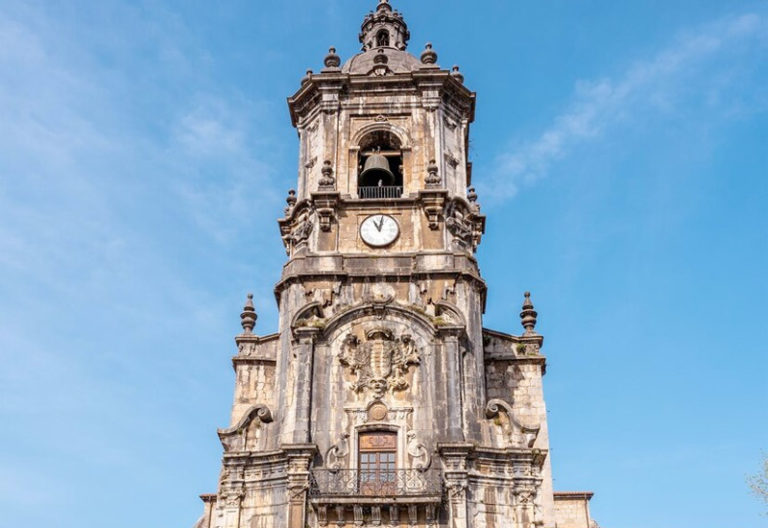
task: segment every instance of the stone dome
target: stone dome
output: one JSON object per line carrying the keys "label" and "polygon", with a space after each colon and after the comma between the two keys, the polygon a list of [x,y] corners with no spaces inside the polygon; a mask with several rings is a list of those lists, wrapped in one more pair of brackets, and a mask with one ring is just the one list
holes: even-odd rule
{"label": "stone dome", "polygon": [[387,58],[385,65],[394,73],[407,73],[419,69],[422,65],[419,59],[406,51],[399,50],[394,48],[377,48],[362,52],[350,58],[342,67],[342,72],[354,75],[368,75],[379,63],[382,52]]}

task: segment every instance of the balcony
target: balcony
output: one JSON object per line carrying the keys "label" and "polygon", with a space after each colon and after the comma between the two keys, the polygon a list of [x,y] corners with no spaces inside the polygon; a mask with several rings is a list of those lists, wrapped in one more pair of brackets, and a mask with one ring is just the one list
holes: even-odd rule
{"label": "balcony", "polygon": [[403,186],[365,186],[358,188],[358,195],[360,199],[382,199],[401,198],[403,191]]}
{"label": "balcony", "polygon": [[429,502],[436,497],[438,502],[442,494],[441,472],[435,470],[423,470],[402,469],[375,471],[313,469],[309,493],[311,499],[316,499],[322,502],[345,502],[348,498],[350,503],[377,502],[382,499],[394,499],[398,502]]}

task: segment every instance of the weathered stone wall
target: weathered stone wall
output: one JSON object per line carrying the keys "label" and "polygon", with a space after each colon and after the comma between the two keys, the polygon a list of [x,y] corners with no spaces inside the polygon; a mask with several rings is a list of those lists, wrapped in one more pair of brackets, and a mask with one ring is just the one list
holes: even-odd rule
{"label": "weathered stone wall", "polygon": [[558,528],[593,528],[592,522],[589,510],[589,501],[592,497],[592,493],[586,492],[560,492],[554,494],[555,516]]}

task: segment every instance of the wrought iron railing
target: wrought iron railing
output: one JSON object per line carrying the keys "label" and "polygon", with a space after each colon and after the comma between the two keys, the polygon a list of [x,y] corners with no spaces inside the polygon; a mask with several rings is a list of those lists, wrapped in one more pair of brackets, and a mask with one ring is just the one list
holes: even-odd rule
{"label": "wrought iron railing", "polygon": [[434,495],[440,495],[442,491],[441,473],[437,470],[429,470],[425,471],[409,469],[381,470],[343,470],[313,469],[311,477],[310,496],[322,497],[400,497]]}
{"label": "wrought iron railing", "polygon": [[403,190],[403,186],[373,186],[369,187],[358,187],[358,194],[360,199],[375,199],[398,198],[402,196]]}

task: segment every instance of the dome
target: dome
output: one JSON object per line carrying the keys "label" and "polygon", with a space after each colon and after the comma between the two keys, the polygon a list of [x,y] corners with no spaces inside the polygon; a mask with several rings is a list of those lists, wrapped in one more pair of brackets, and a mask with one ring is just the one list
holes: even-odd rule
{"label": "dome", "polygon": [[374,68],[380,64],[382,52],[386,58],[385,65],[394,73],[408,73],[419,69],[422,65],[419,59],[406,51],[402,51],[394,48],[377,48],[360,53],[348,59],[342,68],[342,72],[354,75],[368,75]]}

